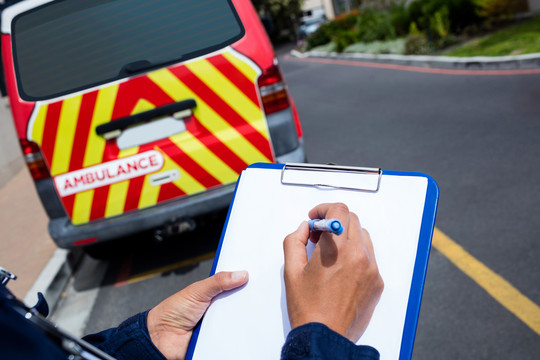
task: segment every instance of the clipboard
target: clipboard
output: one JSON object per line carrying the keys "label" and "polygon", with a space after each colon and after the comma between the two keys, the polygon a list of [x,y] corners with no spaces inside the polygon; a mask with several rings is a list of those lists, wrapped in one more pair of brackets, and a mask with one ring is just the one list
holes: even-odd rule
{"label": "clipboard", "polygon": [[[430,176],[420,173],[330,165],[257,163],[247,167],[239,178],[226,220],[211,273],[222,271],[248,270],[250,278],[248,283],[240,288],[220,295],[215,299],[193,334],[186,358],[196,360],[216,359],[279,359],[282,346],[290,329],[283,280],[283,240],[286,235],[296,230],[301,221],[306,220],[308,211],[319,203],[342,202],[358,215],[362,226],[370,232],[380,273],[385,283],[385,288],[368,327],[357,344],[373,346],[379,351],[382,359],[411,359],[431,245],[439,194],[438,186]],[[308,244],[308,255],[313,249],[314,244]]]}

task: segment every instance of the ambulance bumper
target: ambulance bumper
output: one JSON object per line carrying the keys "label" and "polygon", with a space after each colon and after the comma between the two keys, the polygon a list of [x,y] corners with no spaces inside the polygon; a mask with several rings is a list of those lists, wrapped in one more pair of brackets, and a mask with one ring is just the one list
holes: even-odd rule
{"label": "ambulance bumper", "polygon": [[[185,197],[158,205],[150,208],[131,212],[116,217],[94,221],[90,223],[76,226],[72,224],[67,216],[51,219],[49,223],[49,234],[60,248],[72,248],[85,245],[92,245],[103,242],[158,228],[168,222],[185,218],[193,218],[229,207],[235,188],[235,183],[208,190],[199,194]],[[292,151],[277,158],[277,162],[283,163],[288,162],[304,162],[306,158],[302,142],[300,141],[299,146]]]}

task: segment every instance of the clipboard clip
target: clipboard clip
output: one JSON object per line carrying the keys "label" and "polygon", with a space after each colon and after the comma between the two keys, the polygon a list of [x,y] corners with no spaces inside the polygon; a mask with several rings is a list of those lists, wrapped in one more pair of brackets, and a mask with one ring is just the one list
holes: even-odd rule
{"label": "clipboard clip", "polygon": [[339,189],[372,192],[378,192],[380,187],[382,172],[381,168],[366,168],[346,166],[299,163],[286,163],[282,169],[281,174],[281,183],[287,185],[292,185],[309,186],[334,189]]}

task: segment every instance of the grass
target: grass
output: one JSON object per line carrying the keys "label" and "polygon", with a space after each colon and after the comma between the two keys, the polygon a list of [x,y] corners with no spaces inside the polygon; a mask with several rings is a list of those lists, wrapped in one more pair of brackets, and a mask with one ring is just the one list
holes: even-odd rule
{"label": "grass", "polygon": [[405,39],[395,39],[397,40],[385,41],[377,41],[369,43],[359,43],[353,44],[344,49],[343,53],[358,53],[381,54],[403,54],[405,49]]}
{"label": "grass", "polygon": [[459,48],[455,48],[441,55],[462,57],[469,56],[496,56],[515,55],[540,52],[540,15],[524,22],[495,32],[486,36],[466,43]]}

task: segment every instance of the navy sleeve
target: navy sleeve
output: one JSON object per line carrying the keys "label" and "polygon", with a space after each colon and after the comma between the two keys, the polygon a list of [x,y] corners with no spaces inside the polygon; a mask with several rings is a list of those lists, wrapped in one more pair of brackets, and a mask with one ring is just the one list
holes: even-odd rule
{"label": "navy sleeve", "polygon": [[83,339],[108,354],[120,360],[136,359],[147,360],[164,360],[166,359],[151,341],[146,322],[148,310],[130,318],[125,321],[116,328],[109,329],[95,334],[85,336]]}
{"label": "navy sleeve", "polygon": [[375,360],[379,360],[379,354],[377,350],[369,346],[359,346],[320,323],[310,323],[294,329],[290,332],[282,349],[281,360],[315,360],[336,359]]}

